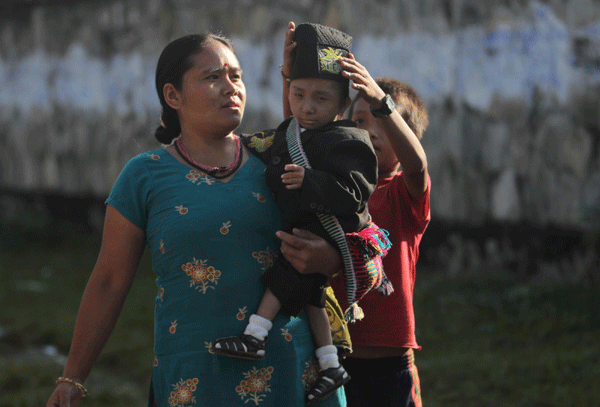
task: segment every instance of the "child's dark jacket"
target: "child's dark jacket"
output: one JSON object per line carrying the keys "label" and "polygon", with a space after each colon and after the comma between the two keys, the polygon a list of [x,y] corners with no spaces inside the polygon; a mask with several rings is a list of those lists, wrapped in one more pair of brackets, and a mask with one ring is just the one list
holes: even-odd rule
{"label": "child's dark jacket", "polygon": [[[364,228],[370,218],[366,202],[374,190],[377,182],[377,160],[367,132],[356,128],[350,120],[334,122],[316,130],[306,130],[301,133],[301,142],[311,168],[306,170],[301,189],[286,189],[280,177],[285,171],[285,165],[293,162],[287,148],[286,132],[291,119],[287,119],[277,129],[242,136],[246,146],[266,164],[266,180],[281,213],[282,230],[291,233],[293,228],[300,228],[319,235],[337,247],[334,241],[321,224],[316,214],[321,213],[335,215],[345,233],[358,231]],[[320,273],[300,274],[281,255],[276,255],[272,266],[263,273],[261,280],[281,302],[283,309],[291,315],[296,315],[308,304],[323,308],[325,304],[325,288],[328,278]]]}
{"label": "child's dark jacket", "polygon": [[377,159],[367,132],[356,128],[354,122],[347,120],[333,122],[317,130],[304,130],[301,134],[301,142],[311,168],[305,170],[305,177],[301,189],[288,190],[280,180],[286,164],[293,163],[287,148],[286,131],[291,118],[281,123],[277,129],[242,136],[247,146],[267,165],[266,178],[268,185],[281,212],[282,222],[282,230],[289,231],[295,227],[306,229],[331,241],[315,214],[322,213],[335,215],[346,233],[363,229],[369,219],[367,201],[377,185]]}

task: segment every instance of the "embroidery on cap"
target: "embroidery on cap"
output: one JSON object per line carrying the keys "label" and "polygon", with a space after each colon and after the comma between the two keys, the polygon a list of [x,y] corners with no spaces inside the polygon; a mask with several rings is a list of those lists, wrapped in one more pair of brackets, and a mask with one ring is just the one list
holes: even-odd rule
{"label": "embroidery on cap", "polygon": [[331,47],[326,47],[328,48],[319,49],[319,62],[320,70],[334,74],[339,74],[342,70],[341,66],[337,61],[342,55],[343,50],[339,49],[335,49]]}

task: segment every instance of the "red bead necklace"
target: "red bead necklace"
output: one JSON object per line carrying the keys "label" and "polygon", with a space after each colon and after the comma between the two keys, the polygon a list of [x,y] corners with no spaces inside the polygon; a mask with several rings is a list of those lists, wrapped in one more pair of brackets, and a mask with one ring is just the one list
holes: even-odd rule
{"label": "red bead necklace", "polygon": [[228,166],[220,166],[218,167],[210,166],[200,163],[193,158],[191,156],[183,144],[180,137],[175,141],[174,146],[181,157],[191,166],[213,177],[218,179],[227,177],[235,172],[241,164],[243,153],[241,143],[239,137],[234,135],[236,143],[236,151],[234,159]]}

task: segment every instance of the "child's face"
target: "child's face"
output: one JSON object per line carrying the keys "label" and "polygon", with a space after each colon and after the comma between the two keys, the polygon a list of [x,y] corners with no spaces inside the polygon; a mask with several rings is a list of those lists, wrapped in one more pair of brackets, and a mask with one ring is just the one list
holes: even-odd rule
{"label": "child's face", "polygon": [[317,129],[339,118],[341,118],[350,101],[342,105],[341,100],[341,86],[333,80],[320,78],[303,78],[290,81],[290,85],[289,100],[292,113],[302,127],[309,129]]}
{"label": "child's face", "polygon": [[358,128],[368,131],[372,145],[373,145],[378,161],[378,170],[380,178],[386,178],[395,174],[398,170],[400,165],[398,160],[381,123],[381,119],[376,118],[371,114],[368,103],[364,99],[360,98],[355,102],[351,120],[357,123]]}

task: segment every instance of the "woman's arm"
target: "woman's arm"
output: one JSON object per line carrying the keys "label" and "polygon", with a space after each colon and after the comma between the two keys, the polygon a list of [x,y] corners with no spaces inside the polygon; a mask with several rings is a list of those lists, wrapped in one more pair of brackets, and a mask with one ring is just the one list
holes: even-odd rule
{"label": "woman's arm", "polygon": [[308,231],[300,229],[293,229],[293,235],[279,230],[276,234],[282,241],[281,252],[287,261],[288,260],[297,271],[303,274],[320,273],[330,277],[340,271],[343,265],[341,255],[338,250],[321,237]]}
{"label": "woman's arm", "polygon": [[[135,276],[145,244],[145,232],[129,221],[114,208],[108,204],[105,220],[101,247],[96,264],[91,274],[83,295],[77,317],[69,355],[62,376],[84,383],[94,363],[99,355],[115,325]],[[60,383],[48,401],[47,407],[75,406],[79,404],[80,391],[74,386],[67,383]]]}
{"label": "woman's arm", "polygon": [[292,59],[291,57],[292,51],[297,44],[293,41],[295,26],[294,22],[289,22],[285,37],[282,69],[281,70],[283,86],[282,98],[284,118],[285,119],[293,115],[292,114],[289,99],[289,92],[290,78],[292,67]]}

